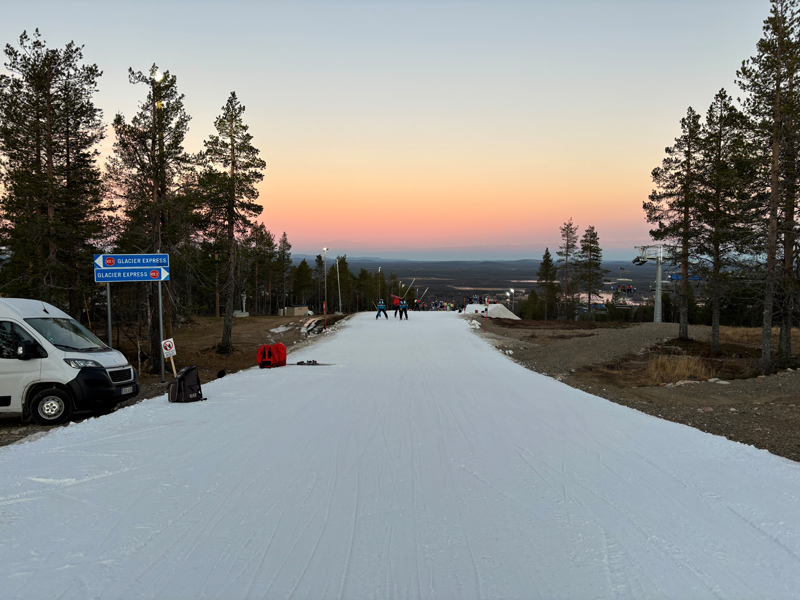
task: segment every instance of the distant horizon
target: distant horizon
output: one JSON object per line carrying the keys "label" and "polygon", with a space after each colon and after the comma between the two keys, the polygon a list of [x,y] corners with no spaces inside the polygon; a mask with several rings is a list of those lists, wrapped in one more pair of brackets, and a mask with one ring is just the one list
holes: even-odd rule
{"label": "distant horizon", "polygon": [[[335,261],[336,256],[346,256],[349,261],[365,261],[376,262],[380,261],[393,262],[496,262],[541,261],[543,252],[537,256],[521,256],[513,257],[477,255],[473,256],[465,255],[445,255],[429,258],[423,258],[412,256],[413,252],[401,252],[393,253],[389,252],[378,255],[354,254],[329,248],[327,255],[329,263]],[[632,262],[633,258],[637,255],[636,251],[632,248],[629,256],[620,252],[618,256],[603,256],[603,263],[611,263]],[[318,255],[323,256],[323,252],[306,252],[292,248],[292,259],[314,258]],[[555,250],[550,249],[554,261],[558,260]]]}

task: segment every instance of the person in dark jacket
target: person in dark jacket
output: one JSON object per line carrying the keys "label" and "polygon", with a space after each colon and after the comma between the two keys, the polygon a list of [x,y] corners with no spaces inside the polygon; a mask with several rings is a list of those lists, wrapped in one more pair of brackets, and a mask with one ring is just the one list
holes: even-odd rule
{"label": "person in dark jacket", "polygon": [[377,306],[378,310],[376,317],[377,320],[380,317],[381,311],[387,320],[388,319],[388,315],[386,311],[386,307],[385,303],[383,299],[380,299],[380,300]]}
{"label": "person in dark jacket", "polygon": [[408,319],[408,305],[405,299],[401,299],[399,307],[400,311],[400,320],[402,320],[404,316],[407,321]]}

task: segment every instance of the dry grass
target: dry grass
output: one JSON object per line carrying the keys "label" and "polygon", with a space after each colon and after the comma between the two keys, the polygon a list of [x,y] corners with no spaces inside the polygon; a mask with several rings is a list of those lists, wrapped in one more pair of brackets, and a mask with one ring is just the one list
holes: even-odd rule
{"label": "dry grass", "polygon": [[672,382],[683,380],[706,380],[715,376],[716,374],[703,359],[693,356],[683,356],[657,355],[652,358],[645,368],[643,374],[650,384]]}
{"label": "dry grass", "polygon": [[[755,328],[733,327],[722,326],[720,329],[720,342],[754,346],[760,347],[762,331],[761,328]],[[793,329],[792,334],[792,343],[793,349],[799,347],[800,341],[800,329]],[[772,332],[773,345],[778,343],[779,327],[773,327]]]}

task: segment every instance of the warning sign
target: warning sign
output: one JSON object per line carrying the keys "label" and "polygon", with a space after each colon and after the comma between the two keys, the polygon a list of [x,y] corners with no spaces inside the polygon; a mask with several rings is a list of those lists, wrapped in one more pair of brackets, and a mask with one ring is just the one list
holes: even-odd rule
{"label": "warning sign", "polygon": [[176,356],[177,352],[174,343],[173,339],[170,339],[162,341],[162,348],[165,359],[171,357]]}

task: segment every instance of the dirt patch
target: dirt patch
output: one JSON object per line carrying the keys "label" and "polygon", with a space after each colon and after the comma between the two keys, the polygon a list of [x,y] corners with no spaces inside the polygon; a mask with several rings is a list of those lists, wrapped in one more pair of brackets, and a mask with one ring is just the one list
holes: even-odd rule
{"label": "dirt patch", "polygon": [[[320,319],[310,323],[308,317],[268,317],[234,318],[232,337],[235,351],[227,355],[219,355],[212,349],[220,341],[222,333],[222,320],[211,317],[199,317],[184,325],[174,329],[173,336],[178,354],[174,359],[176,371],[187,365],[197,365],[202,384],[212,381],[224,374],[230,374],[256,365],[256,353],[259,345],[283,342],[287,347],[290,362],[292,352],[311,344],[324,335],[325,323]],[[135,345],[129,342],[119,348],[139,372],[141,390],[138,396],[116,406],[117,410],[166,393],[167,384],[173,377],[171,367],[168,362],[165,371],[165,383],[161,383],[160,373],[152,375],[145,372],[145,364],[140,362]],[[33,439],[55,428],[51,426],[41,426],[33,422],[23,423],[19,416],[1,416],[0,421],[0,446],[11,444],[27,438]],[[335,331],[337,323],[344,319],[344,315],[328,315],[327,324],[329,332]],[[75,413],[70,422],[77,422],[96,416],[91,413]]]}
{"label": "dirt patch", "polygon": [[[710,332],[708,327],[690,327],[691,341],[678,341],[678,324],[648,323],[609,327],[603,324],[517,321],[510,324],[490,320],[486,336],[489,342],[520,364],[530,369],[553,377],[571,386],[648,414],[761,448],[791,460],[800,461],[800,372],[792,369],[765,377],[756,376],[760,346],[760,331],[731,331],[724,336],[720,355],[711,355],[708,341]],[[669,370],[648,371],[654,358],[691,358],[708,377],[689,376],[669,379]],[[592,335],[577,335],[577,330],[589,330]],[[482,321],[478,331],[484,336]]]}

